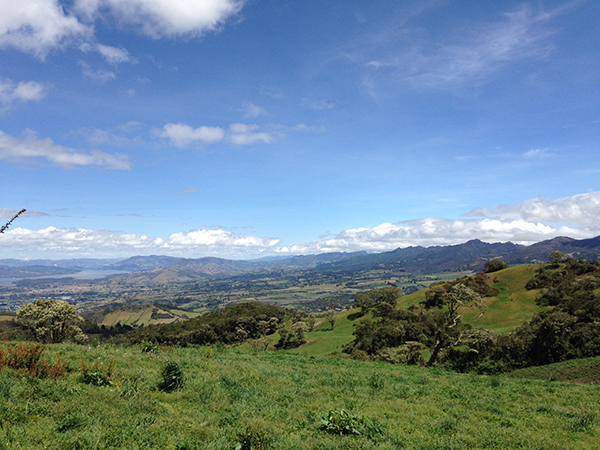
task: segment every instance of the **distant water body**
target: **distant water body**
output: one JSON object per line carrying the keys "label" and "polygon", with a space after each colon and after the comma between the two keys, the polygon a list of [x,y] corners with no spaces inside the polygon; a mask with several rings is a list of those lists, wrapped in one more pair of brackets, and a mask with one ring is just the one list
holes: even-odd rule
{"label": "distant water body", "polygon": [[101,279],[113,275],[129,273],[125,271],[113,270],[84,270],[76,273],[60,275],[44,276],[35,277],[7,278],[0,279],[0,283],[12,283],[24,280],[54,279],[67,278],[73,278],[81,280],[86,280]]}

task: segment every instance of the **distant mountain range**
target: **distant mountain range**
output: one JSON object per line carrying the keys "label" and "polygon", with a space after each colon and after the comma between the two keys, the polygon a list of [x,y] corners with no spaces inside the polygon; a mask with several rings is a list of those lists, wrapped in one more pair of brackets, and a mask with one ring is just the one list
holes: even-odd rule
{"label": "distant mountain range", "polygon": [[343,261],[332,263],[327,266],[323,265],[317,266],[316,270],[357,271],[377,269],[402,269],[409,273],[418,274],[466,270],[481,271],[485,263],[492,259],[500,258],[510,264],[527,264],[547,261],[549,254],[554,251],[561,251],[565,256],[580,257],[587,259],[595,259],[600,258],[600,236],[591,239],[577,240],[566,237],[559,237],[527,246],[510,243],[485,243],[479,240],[472,240],[462,244],[447,246],[421,247],[410,247],[382,253],[348,258]]}
{"label": "distant mountain range", "polygon": [[124,282],[181,282],[204,278],[240,275],[267,270],[282,270],[299,269],[303,270],[356,272],[377,269],[402,270],[414,274],[472,270],[481,271],[486,261],[499,257],[510,264],[536,263],[546,261],[550,252],[559,251],[568,256],[590,259],[600,258],[600,236],[589,239],[577,240],[565,237],[560,237],[527,246],[510,243],[487,243],[477,240],[472,240],[462,244],[446,246],[400,248],[393,251],[374,254],[363,252],[346,253],[342,252],[326,253],[315,255],[293,256],[286,259],[268,258],[252,261],[232,260],[210,257],[191,259],[162,256],[137,256],[122,260],[79,259],[54,261],[47,260],[25,261],[10,259],[0,260],[0,278],[22,278],[59,275],[85,270],[98,269],[120,270],[131,273],[122,276]]}

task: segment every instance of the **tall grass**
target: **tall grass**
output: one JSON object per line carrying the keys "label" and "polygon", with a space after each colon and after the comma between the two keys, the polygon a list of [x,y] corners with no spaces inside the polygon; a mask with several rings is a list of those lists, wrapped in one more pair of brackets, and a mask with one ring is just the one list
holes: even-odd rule
{"label": "tall grass", "polygon": [[[63,379],[39,379],[11,369],[0,372],[0,448],[18,449],[307,449],[594,449],[600,440],[600,388],[596,386],[500,377],[484,377],[379,363],[369,363],[334,357],[317,357],[285,352],[259,351],[238,347],[161,348],[159,353],[144,353],[137,347],[51,345],[46,352],[51,359],[65,361],[71,372]],[[158,389],[165,361],[175,361],[185,373],[185,387],[169,394]],[[114,369],[110,387],[82,383],[79,366],[107,365],[112,361]],[[335,432],[349,427],[357,432]]]}

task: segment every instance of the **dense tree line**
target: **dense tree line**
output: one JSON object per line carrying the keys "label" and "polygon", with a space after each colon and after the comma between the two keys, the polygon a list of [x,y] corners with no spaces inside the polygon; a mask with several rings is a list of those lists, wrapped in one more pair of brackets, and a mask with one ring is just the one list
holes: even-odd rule
{"label": "dense tree line", "polygon": [[[462,372],[493,373],[535,365],[542,365],[566,360],[600,355],[600,262],[596,261],[575,260],[552,254],[548,263],[542,266],[527,284],[527,289],[541,289],[536,302],[541,306],[550,306],[548,310],[535,314],[533,318],[508,335],[500,336],[490,331],[463,324],[456,310],[462,303],[478,304],[477,296],[497,295],[493,288],[488,285],[484,274],[432,286],[426,294],[425,301],[407,311],[394,309],[395,302],[378,301],[369,309],[374,319],[364,320],[356,327],[354,340],[344,350],[358,357],[416,364],[438,365]],[[357,297],[357,306],[362,307],[370,302],[364,297]],[[427,363],[420,357],[426,348],[432,356]]]}
{"label": "dense tree line", "polygon": [[294,313],[289,310],[276,306],[253,302],[236,304],[217,311],[207,313],[190,320],[168,324],[155,325],[136,329],[128,333],[114,338],[116,342],[138,343],[150,341],[162,344],[186,346],[192,344],[201,345],[219,343],[230,344],[273,334],[284,320]]}

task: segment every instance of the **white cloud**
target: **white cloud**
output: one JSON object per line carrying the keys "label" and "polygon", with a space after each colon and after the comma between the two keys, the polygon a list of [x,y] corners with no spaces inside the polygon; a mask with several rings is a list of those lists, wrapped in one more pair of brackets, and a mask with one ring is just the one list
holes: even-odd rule
{"label": "white cloud", "polygon": [[63,168],[71,168],[79,166],[96,166],[111,169],[127,170],[131,167],[125,156],[118,154],[114,155],[96,150],[92,150],[88,152],[83,152],[54,144],[50,138],[40,139],[34,136],[27,136],[21,139],[11,136],[0,131],[0,159],[15,161],[34,161],[40,159],[46,160]]}
{"label": "white cloud", "polygon": [[67,45],[74,41],[81,39],[89,39],[92,33],[91,28],[81,23],[76,17],[65,13],[60,3],[56,0],[1,0],[0,5],[0,47],[12,47],[22,51],[34,54],[38,58],[43,59],[50,50]]}
{"label": "white cloud", "polygon": [[106,60],[110,64],[115,65],[121,63],[127,62],[131,62],[132,59],[129,53],[126,49],[113,47],[99,44],[97,46],[97,50]]}
{"label": "white cloud", "polygon": [[249,118],[254,118],[258,117],[262,115],[267,115],[267,111],[262,108],[258,106],[251,103],[244,103],[241,110],[244,113],[244,117]]}
{"label": "white cloud", "polygon": [[176,147],[186,147],[198,141],[207,144],[216,142],[222,140],[226,134],[221,127],[212,127],[202,126],[195,129],[188,125],[180,123],[176,124],[171,123],[164,126],[162,130],[155,130],[155,133],[160,137],[169,139]]}
{"label": "white cloud", "polygon": [[372,228],[362,228],[346,230],[305,244],[277,248],[275,252],[295,254],[310,254],[327,252],[364,250],[374,252],[380,252],[413,246],[454,245],[473,239],[477,239],[487,242],[511,242],[526,245],[560,236],[568,236],[579,239],[592,237],[600,233],[600,228],[553,227],[539,222],[527,222],[523,220],[503,221],[490,219],[474,220],[452,220],[440,218],[428,218],[424,219],[401,222],[394,224],[388,223]]}
{"label": "white cloud", "polygon": [[259,127],[254,124],[246,124],[236,123],[230,125],[230,129],[229,140],[236,145],[250,145],[258,143],[272,143],[275,139],[273,133],[257,131]]}
{"label": "white cloud", "polygon": [[8,79],[0,80],[0,111],[8,108],[15,100],[26,101],[38,101],[44,98],[46,89],[44,85],[34,81],[24,82],[20,82],[16,84],[12,81]]}
{"label": "white cloud", "polygon": [[592,192],[551,201],[538,198],[523,201],[514,206],[502,205],[490,209],[483,207],[472,210],[464,217],[477,217],[481,219],[458,219],[430,218],[383,224],[373,228],[361,228],[346,230],[332,235],[328,234],[310,243],[277,248],[276,252],[295,254],[306,254],[339,251],[354,251],[361,250],[378,252],[413,246],[451,245],[465,242],[472,239],[477,239],[487,242],[510,242],[528,245],[544,240],[560,236],[566,236],[578,239],[590,238],[600,235],[600,192]]}
{"label": "white cloud", "polygon": [[552,155],[551,154],[547,149],[532,149],[522,154],[522,157],[528,159],[543,159],[548,157]]}
{"label": "white cloud", "polygon": [[92,44],[88,42],[84,42],[78,47],[82,52],[87,53],[91,51],[94,51],[100,54],[110,64],[115,66],[121,63],[130,62],[137,62],[129,53],[127,49],[103,45],[101,44]]}
{"label": "white cloud", "polygon": [[227,20],[241,11],[246,0],[75,0],[72,8],[67,8],[58,0],[1,0],[0,5],[0,47],[10,47],[29,53],[43,60],[49,52],[55,49],[75,45],[85,52],[91,49],[102,54],[110,64],[133,61],[126,49],[97,44],[93,25],[95,20],[102,20],[105,24],[110,23],[107,18],[111,17],[125,28],[134,30],[154,38],[169,37],[197,37],[207,32],[218,30]]}
{"label": "white cloud", "polygon": [[234,255],[249,252],[259,253],[280,243],[279,239],[248,236],[224,230],[197,229],[181,233],[175,233],[165,238],[131,234],[107,230],[89,230],[85,229],[48,227],[37,231],[21,228],[14,228],[0,235],[0,244],[5,252],[15,254],[23,253],[41,256],[45,253],[49,255],[67,255],[71,253],[79,255],[93,255],[97,257],[110,256],[128,256],[134,254],[171,254],[177,256],[184,255],[194,257],[207,254]]}
{"label": "white cloud", "polygon": [[116,75],[113,71],[99,70],[92,70],[88,63],[84,61],[79,61],[78,64],[82,69],[84,75],[89,78],[97,82],[104,83],[116,79]]}
{"label": "white cloud", "polygon": [[327,110],[332,109],[336,106],[335,103],[329,102],[331,101],[324,100],[309,102],[306,99],[304,102],[310,109],[317,110]]}
{"label": "white cloud", "polygon": [[75,9],[90,20],[96,18],[99,14],[107,12],[124,26],[132,26],[140,32],[154,38],[184,36],[199,36],[206,32],[216,30],[228,19],[239,12],[243,6],[245,0],[126,0],[76,0]]}
{"label": "white cloud", "polygon": [[551,19],[563,12],[560,8],[550,12],[524,5],[512,11],[503,14],[499,20],[471,24],[468,31],[456,24],[456,34],[449,31],[442,34],[443,39],[431,38],[437,33],[429,33],[422,28],[411,28],[409,24],[397,25],[380,30],[349,46],[341,54],[344,59],[361,66],[364,70],[364,84],[371,92],[383,80],[403,83],[414,88],[441,89],[486,82],[493,74],[502,68],[516,62],[546,57],[550,50],[553,31],[549,25]]}
{"label": "white cloud", "polygon": [[487,217],[502,220],[521,220],[571,224],[582,226],[598,227],[600,214],[600,192],[590,192],[554,200],[548,200],[540,198],[529,199],[514,205],[499,205],[490,209],[483,207],[477,208],[464,215],[468,217]]}

